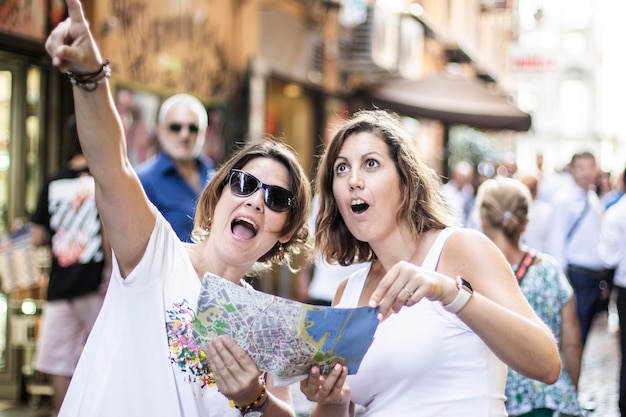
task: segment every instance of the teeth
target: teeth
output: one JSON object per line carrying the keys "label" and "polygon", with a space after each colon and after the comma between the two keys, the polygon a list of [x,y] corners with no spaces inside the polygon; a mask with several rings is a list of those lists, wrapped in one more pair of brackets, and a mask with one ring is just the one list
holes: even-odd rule
{"label": "teeth", "polygon": [[255,232],[257,231],[257,227],[255,223],[253,223],[250,219],[243,217],[240,217],[236,218],[236,221],[240,221],[245,222],[251,225],[252,227]]}
{"label": "teeth", "polygon": [[365,202],[363,200],[359,199],[355,200],[354,199],[351,203],[351,205],[356,205],[365,204]]}

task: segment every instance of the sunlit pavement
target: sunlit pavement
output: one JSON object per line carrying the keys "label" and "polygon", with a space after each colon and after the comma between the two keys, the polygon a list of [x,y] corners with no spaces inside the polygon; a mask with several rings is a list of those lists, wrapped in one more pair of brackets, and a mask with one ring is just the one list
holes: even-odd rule
{"label": "sunlit pavement", "polygon": [[619,417],[618,403],[620,355],[619,348],[619,333],[616,315],[611,314],[610,318],[605,314],[598,317],[594,323],[583,356],[581,375],[579,383],[579,397],[582,405],[594,410],[589,417]]}

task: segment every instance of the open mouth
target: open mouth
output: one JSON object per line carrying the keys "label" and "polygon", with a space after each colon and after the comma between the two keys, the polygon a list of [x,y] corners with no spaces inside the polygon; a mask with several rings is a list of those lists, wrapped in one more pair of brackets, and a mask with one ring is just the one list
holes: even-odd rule
{"label": "open mouth", "polygon": [[364,212],[369,208],[369,204],[366,203],[362,200],[358,199],[351,202],[351,210],[356,214],[360,214]]}
{"label": "open mouth", "polygon": [[255,224],[248,219],[244,218],[236,218],[231,224],[231,230],[233,234],[241,239],[247,240],[251,239],[255,237],[257,233],[257,228]]}

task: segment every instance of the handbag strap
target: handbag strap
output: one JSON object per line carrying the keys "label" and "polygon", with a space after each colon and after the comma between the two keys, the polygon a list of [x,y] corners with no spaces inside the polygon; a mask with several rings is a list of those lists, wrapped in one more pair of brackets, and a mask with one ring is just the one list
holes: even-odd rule
{"label": "handbag strap", "polygon": [[537,252],[533,249],[529,249],[524,255],[524,256],[518,265],[515,275],[519,284],[525,276],[527,272],[529,267],[533,264],[537,256]]}

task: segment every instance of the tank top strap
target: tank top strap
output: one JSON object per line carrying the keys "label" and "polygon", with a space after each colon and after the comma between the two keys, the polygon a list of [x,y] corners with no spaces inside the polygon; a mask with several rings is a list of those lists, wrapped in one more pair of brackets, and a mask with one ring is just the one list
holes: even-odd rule
{"label": "tank top strap", "polygon": [[339,303],[338,303],[337,307],[352,306],[358,305],[359,300],[364,284],[369,272],[371,265],[366,268],[364,268],[352,274],[348,280],[345,288]]}
{"label": "tank top strap", "polygon": [[429,270],[436,270],[442,250],[447,240],[457,229],[453,227],[446,227],[438,234],[435,240],[423,262],[422,267]]}

